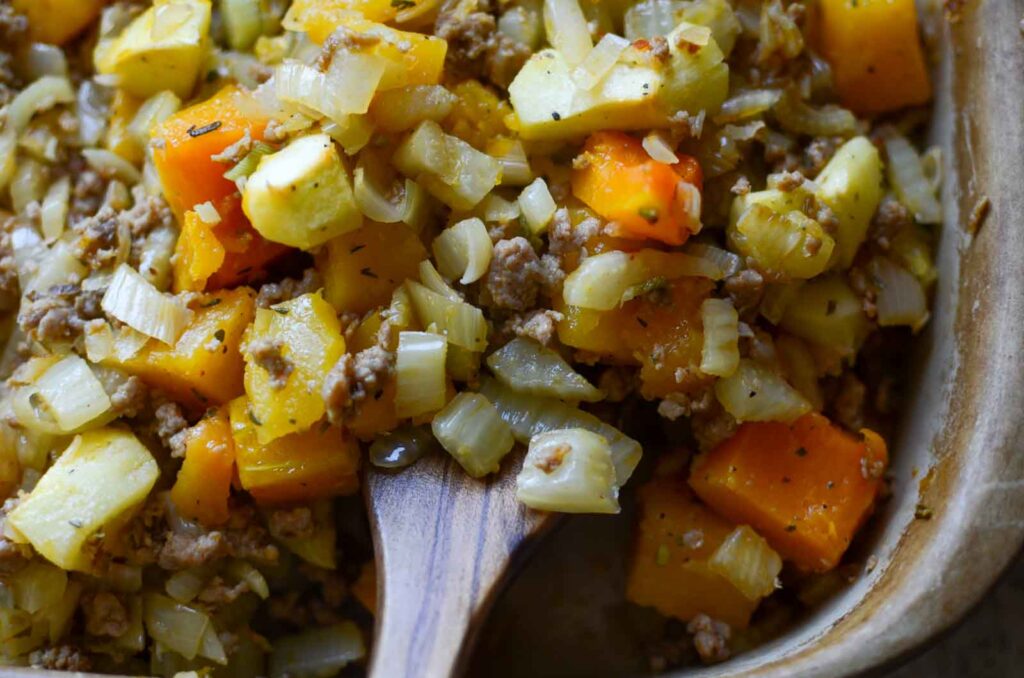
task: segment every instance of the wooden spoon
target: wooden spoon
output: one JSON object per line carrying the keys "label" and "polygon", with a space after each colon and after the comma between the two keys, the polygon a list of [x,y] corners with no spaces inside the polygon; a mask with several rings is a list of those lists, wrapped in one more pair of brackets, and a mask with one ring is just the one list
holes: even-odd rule
{"label": "wooden spoon", "polygon": [[515,479],[519,465],[507,457],[498,476],[479,481],[468,476],[449,454],[435,453],[396,473],[371,468],[367,473],[365,489],[375,549],[378,581],[376,634],[370,667],[370,678],[448,678],[464,671],[480,626],[511,570],[523,561],[524,547],[555,521],[550,515],[528,509],[515,499]]}

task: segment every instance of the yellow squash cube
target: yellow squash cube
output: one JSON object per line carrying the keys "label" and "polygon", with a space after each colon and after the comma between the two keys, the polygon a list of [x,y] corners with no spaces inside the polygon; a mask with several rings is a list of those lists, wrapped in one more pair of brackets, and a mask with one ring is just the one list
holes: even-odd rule
{"label": "yellow squash cube", "polygon": [[94,56],[96,69],[99,73],[118,76],[120,87],[136,97],[146,98],[164,90],[170,90],[183,99],[188,98],[194,87],[205,59],[211,18],[211,5],[209,0],[155,0],[154,5],[139,16],[118,36],[98,44]]}
{"label": "yellow squash cube", "polygon": [[92,536],[141,504],[157,480],[160,470],[147,448],[139,442],[133,434],[119,429],[104,428],[87,432],[77,437],[40,480],[29,496],[8,515],[8,522],[45,558],[64,569],[88,571],[90,563],[86,547]]}
{"label": "yellow squash cube", "polygon": [[67,42],[81,32],[98,17],[104,4],[104,0],[13,0],[12,5],[16,11],[26,16],[29,23],[29,35],[33,41],[60,45]]}
{"label": "yellow squash cube", "polygon": [[324,416],[326,409],[321,390],[326,374],[345,351],[345,343],[334,308],[317,293],[309,293],[267,309],[258,309],[254,321],[245,338],[245,391],[248,397],[251,418],[257,429],[257,439],[261,445],[288,434],[306,430]]}

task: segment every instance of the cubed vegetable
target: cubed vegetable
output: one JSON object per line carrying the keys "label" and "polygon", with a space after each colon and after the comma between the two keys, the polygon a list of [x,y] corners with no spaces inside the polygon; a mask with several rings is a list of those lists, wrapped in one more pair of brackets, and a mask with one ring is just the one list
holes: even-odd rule
{"label": "cubed vegetable", "polygon": [[118,367],[141,378],[151,386],[162,389],[175,398],[200,409],[210,404],[225,403],[243,393],[242,379],[244,366],[239,350],[243,334],[254,316],[254,293],[246,287],[234,290],[205,295],[198,304],[191,321],[173,347],[150,340],[136,355],[121,361],[115,354],[104,360],[102,364]]}
{"label": "cubed vegetable", "polygon": [[[832,256],[836,241],[817,221],[798,210],[777,210],[770,207],[768,202],[748,195],[737,199],[739,205],[745,205],[745,208],[733,209],[733,218],[728,230],[729,243],[734,250],[753,260],[759,269],[783,278],[807,279],[816,276],[825,270]],[[793,199],[785,195],[781,200],[788,201]]]}
{"label": "cubed vegetable", "polygon": [[501,168],[497,160],[476,149],[461,139],[443,132],[437,123],[426,120],[398,146],[393,159],[394,165],[407,176],[415,180],[441,201],[457,210],[470,210],[482,200],[500,180]]}
{"label": "cubed vegetable", "polygon": [[[185,224],[185,213],[201,203],[211,202],[222,220],[212,228],[213,234],[225,251],[224,261],[207,281],[206,289],[218,289],[261,279],[268,265],[289,251],[281,244],[269,242],[253,229],[244,213],[236,184],[223,176],[230,166],[211,159],[247,135],[255,141],[261,141],[267,120],[250,117],[239,108],[238,98],[246,96],[238,87],[228,87],[206,100],[182,110],[168,118],[153,131],[154,142],[153,157],[164,196],[181,224]],[[203,247],[202,243],[180,242],[194,234],[188,233],[179,238],[178,254],[188,247]]]}
{"label": "cubed vegetable", "polygon": [[388,304],[395,289],[406,279],[416,277],[419,263],[429,256],[417,233],[403,223],[389,224],[368,222],[363,226],[330,240],[316,258],[317,268],[324,280],[324,295],[339,313],[346,312],[362,314],[374,308]]}
{"label": "cubed vegetable", "polygon": [[810,411],[812,405],[776,371],[770,367],[750,359],[742,359],[733,375],[715,382],[715,394],[722,406],[738,421],[776,421],[791,422]]}
{"label": "cubed vegetable", "polygon": [[869,327],[861,299],[854,293],[844,278],[837,274],[809,281],[800,287],[792,302],[788,304],[782,318],[781,326],[792,334],[819,345],[833,349],[845,356],[854,355],[869,332]]}
{"label": "cubed vegetable", "polygon": [[527,455],[517,479],[516,498],[533,509],[573,513],[619,513],[618,486],[609,442],[598,434],[582,428],[574,428],[538,433],[531,438]]}
{"label": "cubed vegetable", "polygon": [[13,0],[12,5],[16,11],[26,16],[29,23],[29,35],[33,41],[62,45],[72,39],[92,23],[99,15],[105,0]]}
{"label": "cubed vegetable", "polygon": [[719,547],[710,560],[711,568],[726,578],[750,600],[758,600],[771,594],[777,586],[778,582],[777,578],[782,568],[782,560],[763,538],[747,525],[735,528]]}
{"label": "cubed vegetable", "polygon": [[629,569],[626,594],[628,600],[639,605],[653,607],[663,614],[687,621],[699,614],[706,614],[739,629],[746,628],[757,603],[746,596],[727,579],[712,568],[709,562],[733,529],[733,525],[698,502],[686,486],[684,477],[677,475],[656,476],[638,491],[640,518]]}
{"label": "cubed vegetable", "polygon": [[132,434],[123,430],[102,428],[78,435],[42,477],[34,489],[8,516],[8,521],[43,557],[66,570],[88,571],[92,563],[87,545],[93,536],[140,505],[154,485],[159,474],[157,464],[145,446]]}
{"label": "cubed vegetable", "polygon": [[143,101],[119,89],[115,94],[111,107],[110,118],[104,143],[105,147],[130,162],[137,165],[141,163],[144,157],[144,147],[136,137],[129,131],[129,127]]}
{"label": "cubed vegetable", "polygon": [[350,178],[330,137],[324,133],[298,138],[281,151],[263,157],[256,170],[246,182],[242,199],[243,209],[255,229],[268,240],[303,249],[309,249],[362,225],[362,216],[354,200]]}
{"label": "cubed vegetable", "polygon": [[747,423],[721,445],[696,460],[691,471],[690,484],[700,497],[717,512],[728,519],[754,527],[782,557],[804,570],[823,572],[835,567],[857,530],[872,510],[888,460],[885,442],[871,430],[862,430],[860,439],[844,432],[820,414],[807,414],[791,425],[776,423]]}
{"label": "cubed vegetable", "polygon": [[211,5],[209,0],[155,0],[154,5],[141,14],[116,37],[97,46],[94,57],[97,72],[118,76],[119,87],[138,97],[147,98],[162,90],[170,90],[183,99],[188,98],[196,83],[204,60],[211,18]]}
{"label": "cubed vegetable", "polygon": [[188,291],[201,291],[205,289],[209,278],[222,268],[226,255],[226,250],[214,232],[214,226],[206,222],[195,211],[186,212],[179,237],[176,244],[173,262],[173,288],[175,292]]}
{"label": "cubed vegetable", "polygon": [[848,268],[866,237],[871,220],[882,198],[882,165],[878,149],[865,137],[857,137],[845,143],[836,153],[816,178],[819,199],[830,208],[838,220],[838,229],[835,234],[836,246],[833,259],[840,268]]}
{"label": "cubed vegetable", "polygon": [[264,424],[258,424],[251,402],[239,397],[229,405],[230,424],[236,447],[236,459],[240,484],[260,503],[279,504],[354,493],[358,488],[358,470],[360,455],[358,444],[339,429],[322,422],[304,431],[280,436],[265,444],[259,442]]}
{"label": "cubed vegetable", "polygon": [[683,244],[690,234],[700,231],[700,168],[695,159],[686,156],[677,164],[671,165],[653,160],[644,149],[639,140],[620,132],[600,132],[590,136],[584,148],[580,168],[573,171],[572,182],[573,194],[606,219],[614,223],[617,236],[656,239],[671,245]]}
{"label": "cubed vegetable", "polygon": [[287,434],[306,430],[324,416],[325,404],[320,391],[327,373],[346,349],[335,310],[317,293],[308,293],[272,307],[257,310],[253,324],[245,335],[245,389],[260,444],[265,444]]}
{"label": "cubed vegetable", "polygon": [[205,417],[186,433],[185,458],[170,495],[180,515],[211,527],[226,523],[230,515],[228,503],[234,471],[235,457],[235,446],[227,413],[222,409],[218,409],[213,413]]}
{"label": "cubed vegetable", "polygon": [[820,13],[819,32],[819,46],[831,65],[836,88],[845,107],[861,113],[877,113],[925,103],[931,98],[931,87],[925,58],[919,37],[916,4],[914,0],[824,0],[817,5]]}
{"label": "cubed vegetable", "polygon": [[312,40],[320,44],[339,26],[342,16],[353,13],[373,22],[389,22],[394,19],[401,4],[390,0],[295,0],[291,4],[283,22],[284,27],[290,30],[307,32]]}
{"label": "cubed vegetable", "polygon": [[471,477],[478,478],[498,471],[501,459],[512,450],[514,439],[510,428],[486,397],[476,393],[462,392],[449,402],[432,420],[431,427],[434,435],[441,444],[456,460]]}

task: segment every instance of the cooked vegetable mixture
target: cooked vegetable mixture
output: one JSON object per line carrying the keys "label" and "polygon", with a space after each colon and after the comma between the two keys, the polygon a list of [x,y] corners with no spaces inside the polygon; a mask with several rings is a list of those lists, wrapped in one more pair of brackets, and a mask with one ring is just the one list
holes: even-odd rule
{"label": "cooked vegetable mixture", "polygon": [[720,660],[768,638],[794,610],[822,599],[859,567],[847,549],[887,488],[886,426],[899,395],[898,351],[928,320],[941,157],[919,150],[931,89],[913,0],[11,0],[0,3],[0,377],[0,655],[6,664],[131,674],[301,677],[359,673],[370,644],[376,580],[359,491],[361,466],[401,469],[427,454],[449,454],[474,479],[505,470],[517,474],[517,498],[532,510],[612,514],[635,497],[640,511],[625,598],[675,620],[651,652],[653,669]]}

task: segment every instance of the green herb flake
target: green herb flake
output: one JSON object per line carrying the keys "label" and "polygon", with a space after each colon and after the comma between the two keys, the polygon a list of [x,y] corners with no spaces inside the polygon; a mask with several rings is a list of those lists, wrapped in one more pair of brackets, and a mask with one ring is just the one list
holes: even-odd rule
{"label": "green herb flake", "polygon": [[668,564],[670,557],[670,552],[669,547],[663,544],[659,545],[656,557],[656,564],[659,566],[664,566]]}
{"label": "green herb flake", "polygon": [[251,409],[247,409],[247,413],[248,417],[253,424],[257,426],[262,426],[262,422],[255,414]]}
{"label": "green herb flake", "polygon": [[226,335],[224,328],[219,328],[213,335],[215,339],[219,342],[224,342]]}
{"label": "green herb flake", "polygon": [[216,306],[222,302],[221,298],[214,298],[203,302],[201,305],[202,308],[210,308]]}
{"label": "green herb flake", "polygon": [[391,0],[390,6],[400,10],[409,9],[415,7],[416,3],[411,0]]}
{"label": "green herb flake", "polygon": [[658,276],[627,288],[622,297],[622,304],[632,299],[665,289],[669,283],[664,277]]}
{"label": "green herb flake", "polygon": [[930,520],[934,514],[932,509],[926,505],[920,503],[915,506],[915,519],[922,520]]}
{"label": "green herb flake", "polygon": [[638,212],[639,216],[652,224],[657,222],[659,218],[659,213],[658,208],[650,207],[639,208]]}

